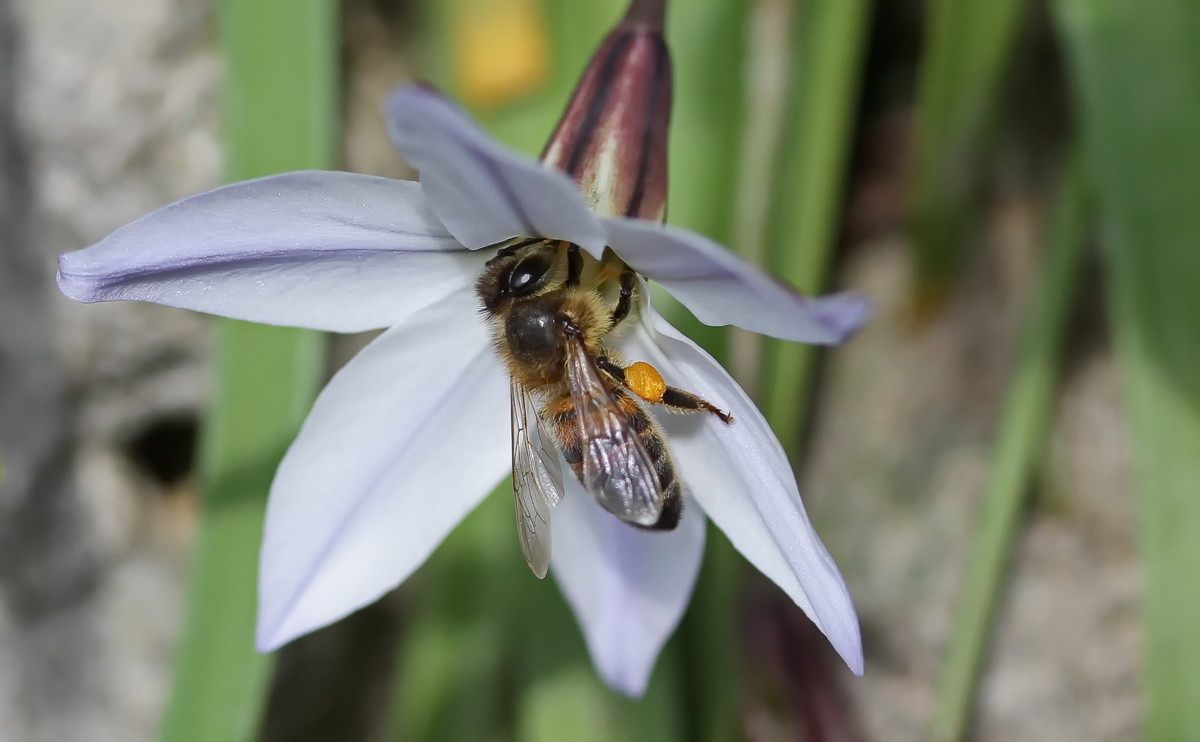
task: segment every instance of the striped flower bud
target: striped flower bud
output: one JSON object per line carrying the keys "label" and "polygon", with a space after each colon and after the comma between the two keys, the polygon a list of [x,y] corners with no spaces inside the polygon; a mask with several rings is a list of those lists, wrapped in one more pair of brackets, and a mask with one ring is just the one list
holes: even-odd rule
{"label": "striped flower bud", "polygon": [[609,34],[593,56],[543,154],[542,161],[565,171],[579,183],[592,209],[603,215],[660,221],[664,220],[667,190],[667,141],[672,91],[671,61],[663,36],[663,0],[634,0],[622,22]]}

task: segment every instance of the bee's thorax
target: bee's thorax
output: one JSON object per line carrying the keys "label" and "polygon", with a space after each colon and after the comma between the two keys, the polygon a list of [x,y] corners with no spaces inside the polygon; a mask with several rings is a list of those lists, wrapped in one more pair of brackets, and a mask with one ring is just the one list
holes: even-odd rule
{"label": "bee's thorax", "polygon": [[497,318],[496,330],[497,346],[506,360],[510,371],[527,389],[546,391],[546,387],[560,383],[563,375],[567,343],[582,341],[591,353],[595,351],[606,328],[603,324],[605,317],[591,292],[579,289],[566,289],[513,303],[504,314]]}
{"label": "bee's thorax", "polygon": [[563,324],[560,314],[558,297],[550,296],[521,303],[513,307],[504,321],[504,332],[505,340],[514,357],[523,363],[535,365],[560,364],[563,356],[562,347]]}

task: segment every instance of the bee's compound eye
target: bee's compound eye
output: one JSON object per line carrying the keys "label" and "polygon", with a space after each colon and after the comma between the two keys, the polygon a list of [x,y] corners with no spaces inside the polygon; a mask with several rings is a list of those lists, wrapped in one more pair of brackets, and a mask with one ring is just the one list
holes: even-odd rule
{"label": "bee's compound eye", "polygon": [[510,295],[520,297],[528,294],[535,290],[552,266],[551,258],[543,254],[536,254],[521,259],[509,272],[507,280],[507,288]]}

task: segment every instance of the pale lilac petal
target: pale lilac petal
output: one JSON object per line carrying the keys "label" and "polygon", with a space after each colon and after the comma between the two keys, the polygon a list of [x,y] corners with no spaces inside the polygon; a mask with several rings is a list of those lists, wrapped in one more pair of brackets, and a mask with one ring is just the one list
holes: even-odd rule
{"label": "pale lilac petal", "polygon": [[121,228],[93,246],[60,256],[58,282],[65,295],[78,301],[140,300],[259,322],[350,332],[389,326],[450,293],[467,290],[481,269],[480,258],[459,246],[428,208],[418,183],[340,172],[308,171],[274,176],[225,186],[167,206]]}
{"label": "pale lilac petal", "polygon": [[406,578],[510,470],[508,379],[492,349],[471,297],[464,294],[428,307],[374,341],[339,372],[321,394],[297,438],[288,451],[272,484],[260,564],[258,646],[266,652],[372,602]]}
{"label": "pale lilac petal", "polygon": [[604,232],[595,215],[589,210],[578,186],[565,174],[510,151],[490,139],[461,110],[436,91],[422,85],[409,85],[396,89],[387,99],[386,113],[393,142],[409,162],[420,172],[420,179],[433,208],[455,237],[470,248],[480,248],[514,237],[544,237],[572,241],[599,258],[604,248]]}
{"label": "pale lilac petal", "polygon": [[553,534],[552,571],[582,627],[589,651],[600,675],[610,687],[634,698],[643,694],[660,651],[679,622],[689,600],[702,559],[705,536],[704,514],[694,503],[685,509],[679,527],[666,533],[634,529],[600,507],[585,492],[575,478],[568,475],[565,496],[553,513]]}
{"label": "pale lilac petal", "polygon": [[781,587],[825,634],[855,675],[863,672],[861,638],[856,613],[845,582],[806,515],[788,459],[766,421],[744,392],[716,361],[649,308],[646,317],[621,345],[629,362],[644,360],[657,367],[669,384],[691,391],[733,414],[734,422],[728,426],[707,413],[662,418],[681,478],[708,515],[747,559]]}
{"label": "pale lilac petal", "polygon": [[815,344],[835,344],[843,341],[870,316],[870,304],[863,298],[850,293],[809,299],[782,284],[719,245],[698,234],[641,220],[604,219],[609,244],[623,260],[640,273],[659,283],[703,322],[710,325],[733,325],[774,337]]}

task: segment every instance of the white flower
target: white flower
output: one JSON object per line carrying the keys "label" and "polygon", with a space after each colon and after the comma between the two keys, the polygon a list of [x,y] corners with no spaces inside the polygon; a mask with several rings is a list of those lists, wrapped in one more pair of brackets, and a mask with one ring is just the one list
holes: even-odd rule
{"label": "white flower", "polygon": [[[477,250],[516,237],[543,237],[572,241],[597,258],[607,245],[638,272],[662,285],[707,324],[732,324],[775,337],[811,343],[838,343],[859,325],[868,313],[864,301],[848,295],[806,300],[702,236],[646,221],[598,216],[589,209],[577,185],[562,173],[505,150],[485,136],[463,113],[429,88],[408,85],[392,94],[386,108],[396,146],[420,172],[420,183],[338,172],[298,172],[229,185],[165,207],[116,231],[95,245],[60,257],[59,286],[77,301],[141,300],[258,322],[342,332],[388,328],[332,378],[281,464],[271,489],[261,561],[258,645],[266,652],[368,604],[401,583],[510,471],[509,381],[493,350],[472,288],[492,250]],[[648,307],[617,344],[625,358],[651,362],[669,382],[732,412],[736,423],[726,426],[710,415],[660,416],[690,502],[676,531],[637,531],[600,509],[568,475],[566,496],[553,515],[555,542],[551,568],[583,628],[600,675],[613,687],[634,696],[643,692],[657,654],[683,614],[700,565],[707,514],[747,559],[782,588],[824,632],[855,674],[863,671],[859,628],[848,590],[809,522],[785,453],[754,404],[715,361]]]}

